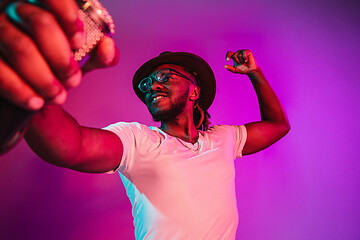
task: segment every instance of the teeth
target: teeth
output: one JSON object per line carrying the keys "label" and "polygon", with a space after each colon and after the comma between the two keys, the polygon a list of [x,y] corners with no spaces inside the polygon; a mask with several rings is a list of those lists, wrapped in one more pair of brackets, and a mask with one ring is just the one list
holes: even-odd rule
{"label": "teeth", "polygon": [[157,100],[164,97],[165,96],[158,96],[154,98],[153,101]]}

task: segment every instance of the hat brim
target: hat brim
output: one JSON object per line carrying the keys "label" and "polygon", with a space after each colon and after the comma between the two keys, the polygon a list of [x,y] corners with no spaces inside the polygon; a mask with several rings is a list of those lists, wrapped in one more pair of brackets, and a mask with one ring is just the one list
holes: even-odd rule
{"label": "hat brim", "polygon": [[216,83],[213,71],[206,61],[196,55],[191,53],[181,52],[164,52],[158,56],[148,61],[141,66],[136,72],[133,78],[133,88],[136,94],[140,99],[141,101],[145,103],[145,94],[138,87],[141,80],[148,76],[152,73],[154,69],[163,64],[172,64],[184,67],[192,72],[196,73],[196,79],[200,88],[199,104],[203,110],[207,110],[211,105],[215,97],[216,87]]}

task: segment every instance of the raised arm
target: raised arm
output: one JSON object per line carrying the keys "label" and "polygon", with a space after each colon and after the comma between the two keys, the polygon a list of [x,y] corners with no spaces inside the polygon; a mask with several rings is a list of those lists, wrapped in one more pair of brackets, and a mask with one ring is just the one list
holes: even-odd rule
{"label": "raised arm", "polygon": [[41,6],[20,1],[6,1],[0,5],[0,97],[17,106],[37,113],[32,120],[26,135],[26,140],[34,151],[43,159],[53,164],[81,171],[92,172],[102,172],[114,169],[120,162],[122,151],[122,143],[116,135],[108,131],[82,127],[68,114],[59,106],[65,102],[68,90],[79,85],[82,78],[82,74],[95,68],[111,66],[117,62],[117,51],[113,40],[107,37],[103,38],[89,61],[81,68],[74,59],[73,49],[77,49],[84,43],[85,37],[83,25],[79,17],[79,8],[74,0],[37,0]]}
{"label": "raised arm", "polygon": [[225,65],[225,68],[234,73],[242,74],[246,74],[250,79],[254,88],[258,98],[261,116],[261,121],[245,124],[248,134],[247,140],[243,150],[244,155],[257,152],[266,148],[285,136],[290,129],[290,125],[285,112],[282,107],[280,102],[261,70],[257,64],[255,59],[250,50],[240,50],[235,53],[231,52],[227,52],[226,59],[228,60],[232,59],[235,65]]}

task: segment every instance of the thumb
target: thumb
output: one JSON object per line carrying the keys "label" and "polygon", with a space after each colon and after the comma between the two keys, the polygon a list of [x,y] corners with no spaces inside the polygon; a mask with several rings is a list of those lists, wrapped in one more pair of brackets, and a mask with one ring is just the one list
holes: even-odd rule
{"label": "thumb", "polygon": [[118,62],[119,58],[119,52],[115,45],[114,40],[108,37],[104,37],[99,44],[94,50],[94,54],[92,51],[90,59],[82,66],[83,73],[88,72],[94,69],[100,68],[104,68],[109,67],[114,65]]}
{"label": "thumb", "polygon": [[226,67],[224,68],[233,73],[236,73],[236,68],[234,66],[228,65],[223,66]]}

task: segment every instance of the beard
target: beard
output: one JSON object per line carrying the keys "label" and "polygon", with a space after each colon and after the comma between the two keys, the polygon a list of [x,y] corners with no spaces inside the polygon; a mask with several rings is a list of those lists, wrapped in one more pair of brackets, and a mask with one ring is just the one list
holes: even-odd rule
{"label": "beard", "polygon": [[188,94],[188,90],[186,93],[179,97],[174,100],[168,108],[164,109],[156,109],[152,108],[148,103],[147,105],[148,109],[152,117],[155,122],[160,122],[158,121],[164,122],[171,121],[175,119],[179,116],[179,114],[183,112],[184,108],[185,108],[189,93]]}

